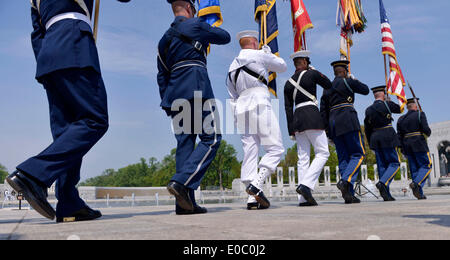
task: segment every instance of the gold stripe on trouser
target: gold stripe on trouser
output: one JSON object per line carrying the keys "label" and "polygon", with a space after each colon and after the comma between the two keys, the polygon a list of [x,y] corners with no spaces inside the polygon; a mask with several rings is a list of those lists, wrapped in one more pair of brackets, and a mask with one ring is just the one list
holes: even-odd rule
{"label": "gold stripe on trouser", "polygon": [[366,155],[365,149],[362,141],[362,136],[360,132],[359,133],[360,144],[363,151],[363,155]]}
{"label": "gold stripe on trouser", "polygon": [[348,182],[352,182],[351,181],[354,175],[357,171],[361,165],[364,159],[364,156],[362,156],[356,168],[355,168],[353,172],[349,177]]}
{"label": "gold stripe on trouser", "polygon": [[348,182],[352,182],[351,181],[354,175],[357,171],[361,165],[364,159],[365,153],[366,155],[365,151],[362,141],[362,137],[360,132],[359,134],[360,144],[363,151],[363,155],[360,160],[357,166],[354,170],[352,174],[350,176],[348,180]]}
{"label": "gold stripe on trouser", "polygon": [[400,155],[399,156],[397,149],[396,151],[398,158],[399,166],[398,168],[394,173],[388,180],[385,184],[387,187],[389,183],[394,177],[395,177],[400,169],[401,165],[399,164],[401,164],[401,160]]}
{"label": "gold stripe on trouser", "polygon": [[422,180],[422,181],[418,183],[420,185],[427,179],[430,174],[432,170],[432,163],[429,151],[427,154],[427,155],[429,159],[430,162],[429,166],[430,170],[428,172]]}

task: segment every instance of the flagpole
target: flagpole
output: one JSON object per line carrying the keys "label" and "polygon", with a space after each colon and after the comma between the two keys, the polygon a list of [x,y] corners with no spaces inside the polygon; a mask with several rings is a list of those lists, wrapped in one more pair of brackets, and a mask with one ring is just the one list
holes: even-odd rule
{"label": "flagpole", "polygon": [[267,45],[267,10],[265,10],[263,15],[264,17],[263,16],[263,20],[264,26],[263,24],[264,29],[263,27],[264,31],[264,45]]}
{"label": "flagpole", "polygon": [[[348,41],[348,37],[347,39],[347,57],[349,62],[351,61],[350,46],[350,42]],[[349,67],[349,72],[351,75],[351,63],[349,63],[348,69]]]}
{"label": "flagpole", "polygon": [[384,57],[384,61],[385,75],[386,89],[388,86],[388,78],[387,63],[386,54],[384,54],[383,57]]}
{"label": "flagpole", "polygon": [[97,43],[98,28],[99,12],[100,4],[100,0],[96,0],[95,11],[94,25],[93,34],[95,40]]}
{"label": "flagpole", "polygon": [[421,112],[423,112],[423,110],[418,100],[412,87],[409,82],[409,81],[407,82],[411,92],[416,103],[417,104],[420,111]]}

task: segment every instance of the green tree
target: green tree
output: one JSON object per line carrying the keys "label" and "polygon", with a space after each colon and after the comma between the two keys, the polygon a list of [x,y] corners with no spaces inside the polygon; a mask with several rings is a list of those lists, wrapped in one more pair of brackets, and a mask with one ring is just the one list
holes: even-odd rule
{"label": "green tree", "polygon": [[215,158],[211,164],[202,182],[202,188],[209,186],[219,186],[220,190],[224,190],[224,187],[231,188],[232,184],[232,181],[240,176],[240,169],[241,163],[237,160],[236,155],[237,153],[234,147],[226,142],[227,141],[222,141]]}
{"label": "green tree", "polygon": [[5,166],[4,168],[4,166],[0,164],[0,184],[3,184],[5,180],[5,179],[9,174],[6,168]]}
{"label": "green tree", "polygon": [[151,178],[152,180],[152,186],[158,187],[162,187],[167,185],[170,181],[173,176],[176,172],[176,149],[173,149],[170,155],[166,156],[162,161],[159,166],[158,169]]}

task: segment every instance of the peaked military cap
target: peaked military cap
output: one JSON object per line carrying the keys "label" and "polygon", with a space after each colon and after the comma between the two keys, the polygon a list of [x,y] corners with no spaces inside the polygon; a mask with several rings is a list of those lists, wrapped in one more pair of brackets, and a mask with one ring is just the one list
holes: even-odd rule
{"label": "peaked military cap", "polygon": [[407,104],[409,104],[416,103],[416,99],[418,101],[421,99],[417,98],[409,98],[411,99],[407,99]]}
{"label": "peaked military cap", "polygon": [[371,89],[373,93],[384,92],[386,91],[386,86],[378,86],[376,87],[375,87]]}
{"label": "peaked military cap", "polygon": [[350,63],[350,61],[346,60],[340,60],[338,61],[332,62],[331,65],[333,68],[340,67],[342,67],[346,69],[347,71],[348,69],[348,67]]}

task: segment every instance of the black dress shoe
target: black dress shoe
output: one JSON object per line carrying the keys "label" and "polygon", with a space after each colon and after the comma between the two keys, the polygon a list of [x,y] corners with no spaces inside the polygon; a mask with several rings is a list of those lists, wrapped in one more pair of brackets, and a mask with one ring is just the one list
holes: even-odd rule
{"label": "black dress shoe", "polygon": [[422,194],[421,194],[419,185],[413,182],[413,183],[410,184],[410,188],[412,189],[413,193],[414,196],[418,199],[420,199],[422,196]]}
{"label": "black dress shoe", "polygon": [[361,202],[362,201],[355,196],[353,196],[352,203],[353,204],[360,204]]}
{"label": "black dress shoe", "polygon": [[309,202],[303,202],[305,203],[301,203],[300,202],[299,207],[313,207],[318,206],[317,202],[316,204],[312,204]]}
{"label": "black dress shoe", "polygon": [[176,215],[187,215],[202,214],[206,214],[208,212],[207,209],[199,206],[194,206],[194,210],[192,211],[186,210],[180,207],[177,207],[176,211]]}
{"label": "black dress shoe", "polygon": [[253,185],[251,184],[247,187],[246,191],[249,195],[254,196],[257,201],[263,209],[266,209],[270,207],[270,202],[263,193],[264,192]]}
{"label": "black dress shoe", "polygon": [[58,217],[57,219],[57,223],[77,222],[84,221],[89,221],[97,219],[101,217],[102,217],[102,215],[100,211],[94,210],[86,206],[86,207],[68,216],[64,217]]}
{"label": "black dress shoe", "polygon": [[185,210],[190,211],[194,211],[194,206],[191,199],[189,195],[189,189],[182,185],[176,182],[173,181],[168,184],[167,189],[169,193],[176,197],[176,201],[179,206]]}
{"label": "black dress shoe", "polygon": [[297,191],[297,193],[301,195],[309,204],[316,206],[318,205],[316,201],[312,195],[311,190],[309,187],[303,185],[299,185],[296,191]]}
{"label": "black dress shoe", "polygon": [[52,220],[55,218],[56,213],[52,206],[48,203],[47,196],[47,188],[37,183],[26,175],[19,171],[15,171],[15,172],[8,176],[6,180],[11,187],[17,192],[23,194],[25,198],[31,206],[34,209],[40,214],[45,217]]}
{"label": "black dress shoe", "polygon": [[248,203],[247,206],[247,210],[257,210],[259,206],[259,203],[255,202],[253,203]]}
{"label": "black dress shoe", "polygon": [[341,191],[343,199],[345,200],[345,204],[352,204],[353,202],[353,196],[351,192],[350,193],[351,186],[350,188],[351,183],[341,180],[340,180],[337,185],[338,189]]}
{"label": "black dress shoe", "polygon": [[389,193],[387,189],[386,185],[382,184],[384,183],[379,182],[376,186],[379,191],[381,196],[385,202],[392,201],[393,197],[389,195]]}

